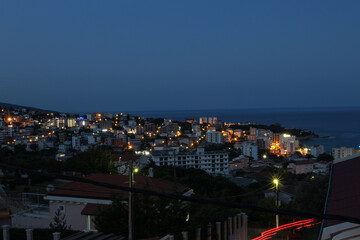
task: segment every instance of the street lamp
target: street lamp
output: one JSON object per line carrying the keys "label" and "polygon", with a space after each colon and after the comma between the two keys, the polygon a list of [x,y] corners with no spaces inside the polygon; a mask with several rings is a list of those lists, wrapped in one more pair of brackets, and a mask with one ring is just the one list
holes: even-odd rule
{"label": "street lamp", "polygon": [[[129,217],[128,228],[129,233],[128,236],[128,240],[134,240],[133,235],[134,237],[134,230],[133,226],[134,222],[133,215],[133,195],[131,191],[129,191],[129,203],[128,201],[129,207],[129,214],[128,219]],[[131,157],[130,161],[129,170],[129,188],[132,188],[134,183],[134,173],[138,172],[139,170],[138,168],[134,168],[133,164],[133,160]]]}
{"label": "street lamp", "polygon": [[[279,209],[279,181],[278,179],[274,179],[273,182],[275,184],[276,198],[276,208]],[[280,227],[279,226],[279,216],[280,215],[276,214],[276,228]]]}

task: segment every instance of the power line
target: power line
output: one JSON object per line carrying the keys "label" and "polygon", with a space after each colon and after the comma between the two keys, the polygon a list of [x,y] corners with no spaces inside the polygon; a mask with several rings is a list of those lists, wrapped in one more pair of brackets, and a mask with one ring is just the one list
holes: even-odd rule
{"label": "power line", "polygon": [[353,217],[340,215],[328,214],[323,214],[306,212],[294,210],[277,209],[271,208],[267,208],[251,205],[232,202],[228,202],[212,199],[200,197],[179,195],[173,194],[163,193],[150,190],[137,188],[133,188],[106,183],[88,179],[71,176],[66,176],[59,174],[52,174],[41,171],[32,170],[19,167],[11,166],[3,164],[0,164],[0,168],[3,169],[28,173],[42,176],[46,177],[55,178],[74,181],[79,182],[87,183],[108,188],[115,189],[119,189],[125,191],[150,195],[166,198],[185,201],[198,203],[203,204],[207,204],[226,207],[258,211],[271,213],[276,214],[280,214],[292,216],[296,217],[311,218],[326,220],[336,220],[344,222],[348,222],[358,224],[360,224],[360,219]]}
{"label": "power line", "polygon": [[227,196],[223,197],[219,197],[219,199],[229,199],[233,198],[246,196],[255,194],[266,189],[269,190],[270,190],[269,187],[273,184],[271,183],[269,184],[267,184],[262,187],[252,191],[237,195]]}

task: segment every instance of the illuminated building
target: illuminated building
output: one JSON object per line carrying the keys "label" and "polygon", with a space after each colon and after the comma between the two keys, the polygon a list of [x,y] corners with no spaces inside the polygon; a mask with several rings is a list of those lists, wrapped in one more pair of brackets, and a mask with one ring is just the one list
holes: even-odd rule
{"label": "illuminated building", "polygon": [[207,151],[203,148],[198,148],[196,152],[187,152],[165,151],[154,151],[151,153],[152,159],[157,166],[174,166],[186,168],[194,168],[201,169],[205,171],[210,174],[220,174],[224,175],[228,174],[228,170],[229,156],[226,151]]}
{"label": "illuminated building", "polygon": [[357,151],[353,148],[339,147],[341,148],[333,148],[332,151],[332,156],[335,158],[333,159],[338,159],[353,155],[357,153]]}
{"label": "illuminated building", "polygon": [[196,123],[196,119],[194,118],[187,118],[186,117],[185,122],[192,124],[192,123]]}
{"label": "illuminated building", "polygon": [[209,143],[219,144],[223,144],[224,142],[223,133],[221,132],[216,131],[212,130],[208,130],[206,133],[206,141]]}
{"label": "illuminated building", "polygon": [[212,125],[216,125],[218,122],[218,121],[217,117],[209,117],[208,119],[208,123]]}
{"label": "illuminated building", "polygon": [[144,131],[150,133],[155,132],[156,130],[156,125],[152,123],[146,123],[144,126]]}
{"label": "illuminated building", "polygon": [[258,160],[258,146],[252,143],[248,142],[245,142],[241,144],[241,151],[244,156],[252,157],[254,160]]}
{"label": "illuminated building", "polygon": [[208,122],[208,121],[207,117],[200,117],[199,123],[202,124],[207,124]]}
{"label": "illuminated building", "polygon": [[288,134],[273,134],[271,138],[271,143],[270,150],[273,154],[280,155],[289,155],[295,153],[296,151],[299,147],[299,142],[300,141],[296,140],[296,136],[292,136]]}
{"label": "illuminated building", "polygon": [[69,128],[77,126],[76,125],[76,120],[72,118],[68,118],[67,120],[66,118],[66,127]]}

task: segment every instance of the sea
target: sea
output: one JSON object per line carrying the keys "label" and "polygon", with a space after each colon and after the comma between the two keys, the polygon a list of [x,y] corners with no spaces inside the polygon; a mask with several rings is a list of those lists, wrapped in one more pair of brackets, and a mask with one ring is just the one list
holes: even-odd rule
{"label": "sea", "polygon": [[314,132],[321,137],[303,141],[300,143],[308,146],[317,145],[324,145],[325,151],[330,153],[332,148],[339,147],[347,147],[360,148],[360,107],[351,107],[339,108],[295,108],[261,109],[208,110],[154,111],[142,111],[128,112],[138,116],[152,118],[163,118],[182,121],[186,118],[194,118],[198,121],[200,117],[216,117],[224,122],[241,123],[247,122],[270,125],[278,122],[282,127],[306,129]]}

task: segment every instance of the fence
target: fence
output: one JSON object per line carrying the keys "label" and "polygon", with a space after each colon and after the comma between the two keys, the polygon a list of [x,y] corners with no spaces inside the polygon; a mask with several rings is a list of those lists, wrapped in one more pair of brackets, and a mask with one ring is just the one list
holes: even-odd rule
{"label": "fence", "polygon": [[[241,213],[233,217],[230,217],[226,220],[222,222],[216,222],[215,226],[209,224],[206,229],[206,237],[202,236],[203,229],[200,228],[196,229],[195,235],[195,239],[198,240],[204,239],[209,240],[247,240],[248,236],[247,227],[248,229],[247,220],[247,214]],[[174,240],[174,235],[167,235],[159,240]],[[182,236],[183,240],[189,240],[189,232],[182,232]]]}

